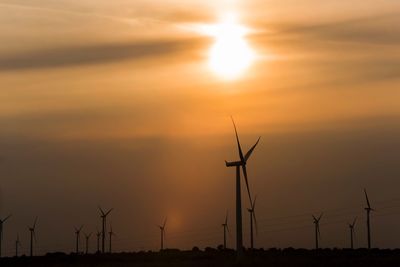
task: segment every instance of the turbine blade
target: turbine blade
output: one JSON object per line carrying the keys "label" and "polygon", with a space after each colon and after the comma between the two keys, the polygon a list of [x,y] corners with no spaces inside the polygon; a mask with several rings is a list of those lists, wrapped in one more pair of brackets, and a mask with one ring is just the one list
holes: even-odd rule
{"label": "turbine blade", "polygon": [[253,215],[254,223],[255,223],[256,235],[258,235],[258,225],[256,217],[255,210],[253,210],[252,215]]}
{"label": "turbine blade", "polygon": [[230,233],[228,225],[225,226],[230,237]]}
{"label": "turbine blade", "polygon": [[101,207],[99,205],[98,207],[103,217],[105,214]]}
{"label": "turbine blade", "polygon": [[33,225],[33,229],[37,228],[36,227],[36,225],[38,217],[36,217]]}
{"label": "turbine blade", "polygon": [[316,218],[313,214],[312,217],[315,223],[317,220]]}
{"label": "turbine blade", "polygon": [[321,213],[318,219],[319,222],[321,218],[322,218],[323,214],[324,213]]}
{"label": "turbine blade", "polygon": [[250,190],[248,181],[247,172],[246,165],[242,165],[242,168],[246,184],[246,186],[250,202],[251,204],[252,202],[252,200]]}
{"label": "turbine blade", "polygon": [[4,218],[2,222],[3,222],[3,223],[9,219],[12,215],[11,214],[9,215],[5,218]]}
{"label": "turbine blade", "polygon": [[257,196],[256,194],[252,204],[252,209],[254,212],[256,203],[257,197]]}
{"label": "turbine blade", "polygon": [[364,187],[364,191],[367,203],[368,208],[371,208],[369,200],[366,189]]}
{"label": "turbine blade", "polygon": [[167,217],[166,217],[163,224],[163,228],[165,228],[167,221]]}
{"label": "turbine blade", "polygon": [[355,217],[355,218],[352,225],[354,227],[356,223],[357,219],[357,217]]}
{"label": "turbine blade", "polygon": [[227,211],[225,219],[225,225],[227,225],[228,221],[228,211]]}
{"label": "turbine blade", "polygon": [[261,137],[259,137],[257,141],[249,150],[245,155],[244,157],[246,162],[247,162],[247,161],[251,155],[253,151],[259,142]]}
{"label": "turbine blade", "polygon": [[110,214],[110,212],[114,209],[112,208],[103,215],[106,216],[109,214]]}
{"label": "turbine blade", "polygon": [[235,123],[233,119],[233,117],[231,117],[233,124],[235,132],[237,143],[240,159],[243,164],[245,162],[245,158],[244,158],[240,143],[238,135],[237,130]]}

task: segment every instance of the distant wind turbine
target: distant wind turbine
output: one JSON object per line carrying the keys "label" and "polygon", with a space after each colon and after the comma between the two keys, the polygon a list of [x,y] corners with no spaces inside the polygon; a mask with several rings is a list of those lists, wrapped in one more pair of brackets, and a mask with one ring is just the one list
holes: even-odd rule
{"label": "distant wind turbine", "polygon": [[227,244],[226,239],[226,235],[227,231],[229,234],[228,219],[228,213],[227,211],[224,223],[222,224],[223,230],[223,249],[226,250],[226,242]]}
{"label": "distant wind turbine", "polygon": [[75,227],[76,243],[76,254],[79,254],[79,250],[80,238],[80,234],[83,227],[83,226],[82,224],[79,228]]}
{"label": "distant wind turbine", "polygon": [[85,245],[85,254],[88,254],[89,252],[89,240],[92,234],[92,233],[87,234],[85,233],[84,232],[85,238],[85,242],[86,240]]}
{"label": "distant wind turbine", "polygon": [[248,209],[248,210],[250,217],[250,236],[251,250],[255,249],[254,248],[254,243],[253,226],[253,221],[254,219],[255,229],[256,227],[256,232],[258,232],[258,228],[257,223],[255,212],[255,206],[257,197],[256,195],[252,203],[251,204],[251,208]]}
{"label": "distant wind turbine", "polygon": [[111,255],[112,251],[112,236],[116,235],[115,234],[113,231],[112,226],[110,223],[109,241],[109,252]]}
{"label": "distant wind turbine", "polygon": [[367,207],[365,209],[367,213],[367,233],[368,249],[371,249],[371,240],[370,223],[370,212],[375,210],[373,209],[372,209],[370,204],[366,189],[364,189],[365,197],[366,197]]}
{"label": "distant wind turbine", "polygon": [[158,226],[160,230],[161,236],[161,252],[164,248],[164,244],[165,232],[165,228],[167,221],[167,217],[166,217],[163,224]]}
{"label": "distant wind turbine", "polygon": [[320,229],[319,224],[323,214],[322,212],[318,218],[317,218],[313,215],[312,214],[313,220],[313,222],[315,226],[315,240],[316,250],[320,249],[319,248],[320,231]]}
{"label": "distant wind turbine", "polygon": [[112,208],[106,212],[104,212],[99,206],[99,209],[101,213],[100,218],[101,216],[102,222],[102,253],[105,253],[105,246],[106,230],[107,224],[106,226],[106,221],[107,217],[113,209],[114,208]]}
{"label": "distant wind turbine", "polygon": [[30,235],[30,257],[33,257],[33,241],[37,242],[36,241],[36,237],[35,228],[36,230],[37,217],[36,217],[32,226],[33,227],[29,227]]}
{"label": "distant wind turbine", "polygon": [[354,234],[354,228],[356,223],[357,217],[356,217],[353,222],[354,223],[348,223],[350,234],[350,248],[353,249],[354,249],[354,244],[353,240]]}
{"label": "distant wind turbine", "polygon": [[2,256],[2,248],[3,232],[3,225],[11,216],[12,215],[8,215],[8,216],[1,220],[0,218],[0,259]]}
{"label": "distant wind turbine", "polygon": [[18,251],[20,250],[18,250],[21,245],[18,233],[17,235],[17,238],[15,242],[15,255],[17,258],[19,254]]}
{"label": "distant wind turbine", "polygon": [[256,146],[259,143],[260,137],[258,139],[256,143],[250,148],[248,152],[244,155],[243,154],[238,135],[236,126],[232,117],[232,120],[235,132],[238,149],[239,155],[239,161],[229,162],[225,161],[227,167],[236,167],[236,246],[237,252],[239,257],[241,257],[243,253],[243,244],[242,221],[242,217],[241,196],[240,173],[240,168],[242,168],[243,173],[246,184],[247,192],[249,197],[250,203],[253,203],[251,196],[250,191],[247,174],[246,164]]}

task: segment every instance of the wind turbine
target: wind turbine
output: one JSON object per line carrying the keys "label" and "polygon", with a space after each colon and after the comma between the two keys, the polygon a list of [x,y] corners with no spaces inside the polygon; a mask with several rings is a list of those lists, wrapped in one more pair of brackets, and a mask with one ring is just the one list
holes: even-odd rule
{"label": "wind turbine", "polygon": [[223,245],[223,249],[226,250],[226,232],[230,233],[229,232],[228,221],[228,213],[227,211],[224,223],[222,224],[223,230],[223,238],[224,236]]}
{"label": "wind turbine", "polygon": [[100,252],[100,240],[102,232],[101,232],[97,230],[96,236],[97,238],[97,252]]}
{"label": "wind turbine", "polygon": [[112,225],[110,224],[109,240],[109,251],[110,255],[112,252],[112,236],[115,235],[115,234],[112,229]]}
{"label": "wind turbine", "polygon": [[366,197],[367,207],[365,209],[367,213],[367,235],[368,245],[368,249],[371,249],[371,241],[370,224],[370,212],[375,210],[371,208],[368,196],[366,190],[367,189],[364,189],[365,197]]}
{"label": "wind turbine", "polygon": [[85,233],[84,232],[85,238],[85,242],[86,240],[85,245],[86,250],[85,248],[85,254],[88,254],[89,252],[89,240],[91,236],[92,233],[87,234]]}
{"label": "wind turbine", "polygon": [[323,213],[322,212],[318,218],[317,218],[313,215],[312,215],[314,222],[313,222],[315,226],[315,234],[316,250],[320,249],[319,248],[319,244],[320,232],[319,223],[322,217]]}
{"label": "wind turbine", "polygon": [[236,246],[237,252],[239,257],[241,257],[243,253],[243,245],[242,222],[242,217],[241,196],[240,173],[240,168],[242,168],[243,173],[246,184],[247,192],[249,197],[250,203],[253,203],[251,196],[250,191],[247,174],[246,164],[251,155],[253,151],[257,145],[260,139],[260,136],[256,143],[250,148],[248,152],[244,155],[243,154],[238,135],[236,126],[232,117],[232,120],[235,132],[238,149],[240,159],[238,161],[230,162],[225,161],[227,167],[236,167]]}
{"label": "wind turbine", "polygon": [[354,249],[353,240],[354,233],[354,229],[357,218],[358,217],[356,217],[353,222],[354,223],[349,224],[351,223],[348,223],[350,234],[350,248],[353,249]]}
{"label": "wind turbine", "polygon": [[18,249],[21,245],[18,233],[17,235],[17,238],[15,242],[15,254],[17,258],[18,256]]}
{"label": "wind turbine", "polygon": [[161,234],[161,252],[164,248],[164,242],[165,232],[165,228],[167,221],[167,216],[164,221],[163,225],[160,225],[158,226],[160,230]]}
{"label": "wind turbine", "polygon": [[256,232],[258,232],[258,228],[257,223],[255,212],[255,206],[257,197],[256,195],[252,203],[251,204],[251,208],[248,209],[248,210],[250,217],[250,232],[251,250],[255,249],[254,248],[254,244],[253,229],[253,219],[256,228]]}
{"label": "wind turbine", "polygon": [[80,228],[74,227],[75,228],[76,242],[76,254],[79,254],[79,249],[80,237],[80,233],[83,227],[83,225],[81,225]]}
{"label": "wind turbine", "polygon": [[0,259],[2,255],[2,248],[3,232],[3,225],[11,216],[12,215],[8,215],[8,216],[1,220],[0,218]]}
{"label": "wind turbine", "polygon": [[30,257],[34,256],[33,255],[33,241],[34,239],[36,243],[36,236],[35,232],[37,220],[37,217],[36,217],[33,225],[31,226],[33,227],[29,227],[30,235]]}
{"label": "wind turbine", "polygon": [[105,251],[105,247],[106,229],[106,221],[107,217],[113,209],[114,208],[112,208],[106,212],[104,212],[99,206],[99,209],[101,213],[100,218],[101,216],[102,222],[102,253],[106,252]]}

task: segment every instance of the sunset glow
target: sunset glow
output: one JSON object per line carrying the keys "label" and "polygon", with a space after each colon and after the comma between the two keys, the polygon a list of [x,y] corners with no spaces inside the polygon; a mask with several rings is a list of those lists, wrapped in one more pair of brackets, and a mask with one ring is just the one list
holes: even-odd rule
{"label": "sunset glow", "polygon": [[215,41],[209,52],[209,65],[212,70],[221,77],[229,80],[238,78],[251,64],[255,57],[254,52],[246,40],[246,35],[249,30],[238,23],[235,13],[224,14],[219,23],[209,26],[203,28],[205,33],[214,37]]}

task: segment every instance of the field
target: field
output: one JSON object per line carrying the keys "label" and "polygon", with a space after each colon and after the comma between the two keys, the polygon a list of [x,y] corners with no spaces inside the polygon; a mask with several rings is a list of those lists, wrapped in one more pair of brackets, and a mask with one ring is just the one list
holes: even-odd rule
{"label": "field", "polygon": [[238,260],[234,251],[230,250],[222,251],[209,248],[203,251],[195,249],[191,251],[168,250],[161,252],[148,252],[122,253],[98,255],[69,255],[62,253],[55,253],[44,256],[30,258],[24,256],[17,258],[4,258],[0,260],[0,266],[75,266],[79,267],[88,266],[111,266],[115,267],[132,266],[205,266],[209,267],[214,266],[294,266],[298,267],[321,266],[339,266],[343,267],[348,266],[389,266],[394,267],[400,265],[400,250],[382,250],[374,249],[369,251],[365,249],[352,250],[324,249],[318,251],[301,249],[278,249],[247,251],[243,259]]}

